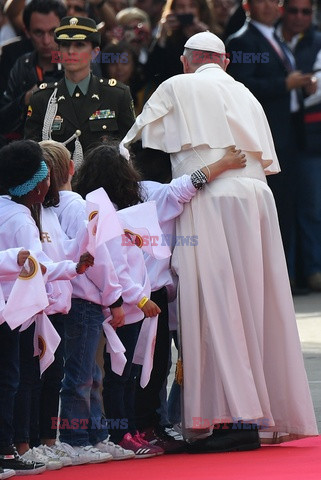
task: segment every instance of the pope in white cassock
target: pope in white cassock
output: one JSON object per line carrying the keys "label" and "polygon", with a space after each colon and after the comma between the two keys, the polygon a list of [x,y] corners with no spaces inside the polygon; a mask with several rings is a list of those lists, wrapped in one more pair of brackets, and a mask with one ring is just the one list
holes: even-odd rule
{"label": "pope in white cassock", "polygon": [[140,138],[144,147],[170,152],[173,176],[180,177],[219,159],[230,145],[234,145],[246,154],[247,164],[244,169],[226,171],[208,185],[186,205],[177,223],[177,236],[197,236],[197,245],[176,246],[173,255],[173,264],[179,275],[179,305],[183,366],[183,424],[185,437],[191,442],[191,451],[215,451],[248,450],[260,447],[260,442],[279,442],[318,434],[312,402],[303,361],[274,199],[266,181],[266,174],[276,174],[280,170],[267,120],[260,104],[244,85],[236,81],[224,71],[229,63],[223,42],[211,32],[201,32],[187,40],[182,58],[184,74],[175,76],[164,82],[152,95],[121,144],[121,148]]}

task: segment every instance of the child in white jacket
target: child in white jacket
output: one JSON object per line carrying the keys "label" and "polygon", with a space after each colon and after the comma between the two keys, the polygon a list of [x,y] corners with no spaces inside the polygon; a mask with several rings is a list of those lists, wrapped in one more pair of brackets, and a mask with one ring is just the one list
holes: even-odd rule
{"label": "child in white jacket", "polygon": [[[0,168],[1,190],[9,195],[0,197],[0,250],[15,247],[23,247],[33,252],[36,257],[47,269],[48,281],[59,279],[71,279],[79,273],[83,273],[94,260],[87,254],[81,257],[77,265],[72,261],[66,261],[54,263],[43,253],[39,231],[31,213],[35,205],[42,203],[48,190],[49,184],[48,168],[43,160],[41,150],[38,144],[30,140],[21,140],[3,147],[0,152]],[[12,330],[4,322],[0,327],[1,358],[0,365],[0,387],[1,391],[0,402],[0,467],[13,469],[18,474],[39,473],[45,469],[45,465],[37,462],[28,462],[19,455],[13,444],[14,436],[13,423],[14,401],[19,386],[19,329]],[[4,281],[2,285],[4,299],[7,300],[13,285],[13,281]]]}
{"label": "child in white jacket", "polygon": [[[102,245],[96,250],[94,267],[83,276],[72,280],[72,292],[71,307],[65,323],[65,372],[60,395],[60,418],[55,422],[59,424],[59,434],[60,442],[55,447],[56,451],[63,450],[70,451],[70,445],[82,458],[86,458],[92,463],[132,458],[135,454],[112,443],[109,438],[101,407],[100,387],[101,383],[101,371],[96,362],[96,354],[102,330],[102,324],[107,314],[112,317],[110,324],[115,328],[123,324],[124,318],[121,293],[122,289],[106,246]],[[45,141],[40,143],[45,157],[51,161],[59,192],[59,205],[49,208],[50,215],[56,215],[64,233],[69,239],[74,239],[84,227],[86,218],[86,202],[76,193],[71,191],[71,179],[74,172],[74,166],[67,149],[61,144],[51,141]]]}

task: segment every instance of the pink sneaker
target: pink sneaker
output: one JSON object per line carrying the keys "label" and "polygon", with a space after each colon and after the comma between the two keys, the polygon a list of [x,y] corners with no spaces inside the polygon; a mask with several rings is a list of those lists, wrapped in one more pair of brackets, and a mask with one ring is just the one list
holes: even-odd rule
{"label": "pink sneaker", "polygon": [[127,450],[132,450],[135,454],[135,458],[147,458],[152,457],[157,455],[153,447],[146,442],[147,445],[141,443],[136,437],[136,434],[134,437],[129,433],[127,433],[119,443],[119,445],[123,448]]}
{"label": "pink sneaker", "polygon": [[164,454],[164,449],[161,447],[157,445],[155,445],[145,440],[145,434],[137,431],[134,437],[133,438],[142,445],[145,446],[149,446],[155,454],[156,455],[160,455]]}

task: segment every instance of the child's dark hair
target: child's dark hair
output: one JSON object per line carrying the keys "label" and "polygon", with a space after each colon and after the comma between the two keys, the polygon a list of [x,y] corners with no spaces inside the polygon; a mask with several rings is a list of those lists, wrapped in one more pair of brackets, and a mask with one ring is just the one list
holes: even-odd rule
{"label": "child's dark hair", "polygon": [[144,201],[139,182],[140,180],[140,175],[134,168],[119,152],[118,146],[103,143],[87,152],[85,155],[84,161],[77,174],[76,182],[74,189],[84,198],[90,192],[101,187],[104,188],[113,203],[120,209],[135,205]]}
{"label": "child's dark hair", "polygon": [[42,152],[40,146],[34,140],[20,140],[11,143],[0,149],[0,173],[1,191],[8,193],[9,189],[25,183],[27,180],[31,179],[40,167],[40,164],[43,158]]}

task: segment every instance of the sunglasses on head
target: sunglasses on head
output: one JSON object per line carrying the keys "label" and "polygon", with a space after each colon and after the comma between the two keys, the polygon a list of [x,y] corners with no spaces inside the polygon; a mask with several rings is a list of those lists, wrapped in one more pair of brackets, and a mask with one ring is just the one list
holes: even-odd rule
{"label": "sunglasses on head", "polygon": [[312,9],[306,8],[298,9],[300,8],[292,7],[288,7],[286,10],[288,14],[296,15],[300,13],[305,16],[308,16],[312,14]]}

